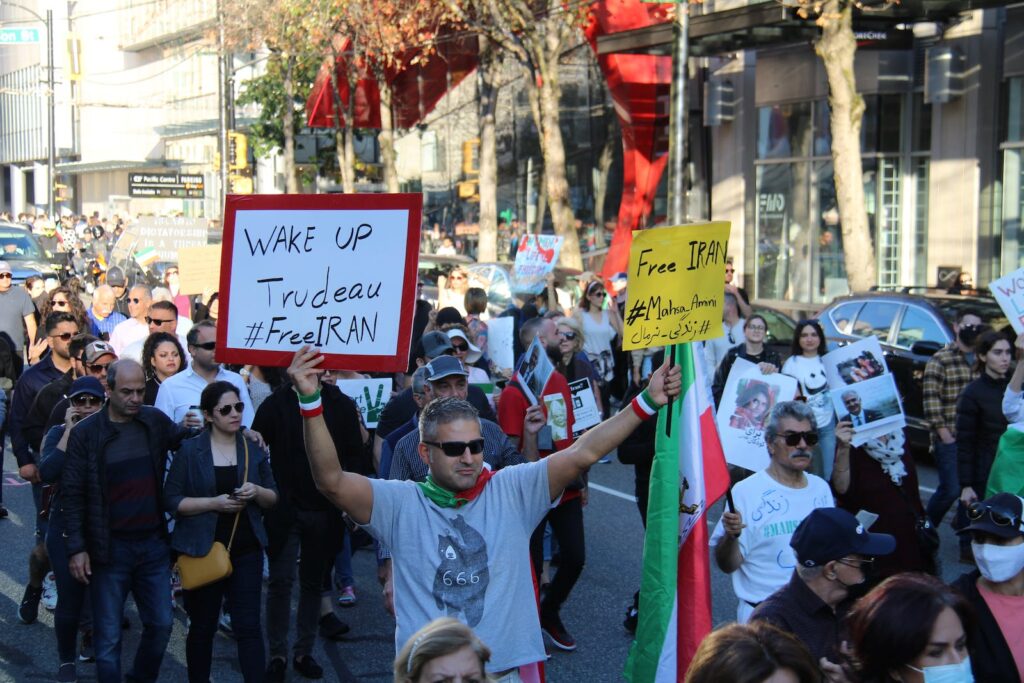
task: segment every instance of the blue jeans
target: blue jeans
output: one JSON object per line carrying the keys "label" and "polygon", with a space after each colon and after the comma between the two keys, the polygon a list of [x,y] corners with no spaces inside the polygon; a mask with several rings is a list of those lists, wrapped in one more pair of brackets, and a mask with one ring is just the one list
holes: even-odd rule
{"label": "blue jeans", "polygon": [[92,613],[87,586],[74,579],[69,570],[65,541],[63,537],[64,524],[56,500],[51,510],[46,540],[46,545],[58,593],[58,600],[54,615],[54,626],[60,664],[76,661],[76,648],[79,629],[86,630],[92,627]]}
{"label": "blue jeans", "polygon": [[98,683],[121,683],[121,645],[123,610],[129,590],[135,598],[143,628],[131,672],[125,680],[141,683],[157,681],[162,659],[170,637],[173,620],[169,593],[170,579],[170,553],[168,543],[158,536],[139,540],[127,540],[112,537],[110,545],[110,564],[93,564],[89,590],[93,605],[94,643],[96,654],[96,670]]}
{"label": "blue jeans", "polygon": [[835,422],[831,421],[827,426],[819,426],[817,430],[819,438],[819,442],[813,453],[811,472],[822,477],[826,482],[830,481],[834,465],[836,447]]}
{"label": "blue jeans", "polygon": [[928,502],[926,513],[933,526],[937,528],[941,523],[952,504],[959,499],[960,491],[957,464],[957,444],[945,444],[936,435],[933,439],[933,451],[939,479],[936,490]]}
{"label": "blue jeans", "polygon": [[184,592],[184,605],[191,621],[186,640],[186,658],[188,670],[188,680],[192,683],[209,683],[211,669],[214,637],[217,631],[221,603],[226,596],[234,636],[237,643],[237,654],[243,680],[247,683],[261,683],[265,677],[266,657],[261,622],[262,578],[263,556],[262,549],[231,559],[233,570],[228,578],[200,588]]}

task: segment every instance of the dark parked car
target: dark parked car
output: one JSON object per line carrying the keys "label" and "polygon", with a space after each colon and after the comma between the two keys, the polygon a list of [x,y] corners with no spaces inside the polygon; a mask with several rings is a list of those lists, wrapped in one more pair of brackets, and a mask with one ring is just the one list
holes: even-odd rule
{"label": "dark parked car", "polygon": [[0,221],[0,259],[8,262],[12,270],[14,284],[21,284],[30,276],[35,275],[47,278],[57,278],[60,269],[53,256],[44,249],[29,229],[23,225]]}
{"label": "dark parked car", "polygon": [[925,365],[934,353],[953,340],[952,326],[959,310],[969,308],[977,310],[985,323],[1000,331],[1009,329],[1008,321],[995,300],[985,292],[972,295],[952,295],[940,290],[905,288],[897,292],[881,291],[844,296],[836,299],[820,313],[819,318],[827,338],[829,350],[872,335],[878,338],[902,399],[911,445],[917,453],[926,453],[929,448],[929,427],[923,416],[922,388]]}

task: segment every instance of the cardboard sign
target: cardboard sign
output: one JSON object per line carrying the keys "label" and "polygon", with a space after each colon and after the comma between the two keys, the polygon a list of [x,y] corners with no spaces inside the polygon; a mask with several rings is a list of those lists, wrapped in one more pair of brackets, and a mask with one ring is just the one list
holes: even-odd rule
{"label": "cardboard sign", "polygon": [[287,366],[298,349],[308,344],[321,350],[325,357],[323,369],[398,371],[407,367],[416,292],[416,278],[422,199],[420,194],[370,195],[231,195],[227,197],[220,286],[220,323],[217,330],[217,360],[228,363]]}
{"label": "cardboard sign", "polygon": [[514,321],[512,317],[503,317],[499,318],[491,318],[487,323],[488,328],[486,356],[493,362],[495,367],[501,370],[511,370],[514,366],[514,347],[513,343],[514,327]]}
{"label": "cardboard sign", "polygon": [[573,404],[574,423],[573,428],[573,439],[578,438],[586,430],[597,425],[601,420],[601,416],[589,378],[583,378],[569,383]]}
{"label": "cardboard sign", "polygon": [[362,415],[364,426],[370,429],[376,428],[384,407],[391,397],[392,379],[346,379],[337,381],[337,387],[357,404]]}
{"label": "cardboard sign", "polygon": [[839,348],[822,357],[832,401],[837,417],[837,422],[848,421],[853,422],[853,446],[859,446],[870,440],[903,428],[906,424],[900,397],[894,379],[887,366],[883,352],[877,337],[872,336]]}
{"label": "cardboard sign", "polygon": [[178,264],[179,270],[180,293],[188,295],[201,294],[207,291],[217,291],[220,284],[221,252],[221,245],[211,245],[202,247],[188,247],[179,250]]}
{"label": "cardboard sign", "polygon": [[545,279],[548,273],[552,272],[557,263],[560,250],[564,238],[560,236],[527,234],[520,240],[513,268],[512,293],[537,293],[542,291],[546,285]]}
{"label": "cardboard sign", "polygon": [[728,222],[708,223],[634,231],[629,260],[628,283],[628,298],[624,323],[623,350],[629,350],[711,339],[723,335],[722,312],[724,292],[724,275],[730,226]]}
{"label": "cardboard sign", "polygon": [[723,449],[727,463],[755,471],[760,471],[768,465],[769,457],[764,436],[768,420],[772,410],[778,402],[792,400],[797,392],[797,380],[780,373],[764,375],[756,365],[739,357],[734,363],[728,376],[716,418]]}
{"label": "cardboard sign", "polygon": [[1018,334],[1024,333],[1024,267],[1008,275],[994,281],[989,285],[989,289],[1005,314],[1014,331]]}

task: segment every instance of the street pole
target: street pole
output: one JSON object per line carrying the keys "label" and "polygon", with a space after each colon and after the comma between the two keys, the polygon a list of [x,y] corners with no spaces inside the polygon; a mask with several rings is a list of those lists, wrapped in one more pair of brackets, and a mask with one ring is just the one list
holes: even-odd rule
{"label": "street pole", "polygon": [[687,180],[686,166],[687,158],[688,114],[687,98],[688,84],[688,35],[689,13],[687,0],[677,0],[674,23],[673,60],[673,70],[670,99],[669,164],[669,218],[672,225],[683,225],[688,219],[686,184]]}
{"label": "street pole", "polygon": [[48,215],[50,220],[56,220],[54,200],[55,163],[56,152],[55,131],[55,78],[54,55],[53,16],[52,10],[46,10],[46,19],[48,60],[48,186]]}
{"label": "street pole", "polygon": [[218,1],[217,6],[218,38],[218,97],[219,125],[218,146],[220,150],[220,215],[222,225],[224,220],[226,205],[226,198],[229,188],[229,161],[228,157],[229,147],[228,136],[229,114],[227,108],[227,71],[225,51],[225,42],[224,17],[222,4]]}

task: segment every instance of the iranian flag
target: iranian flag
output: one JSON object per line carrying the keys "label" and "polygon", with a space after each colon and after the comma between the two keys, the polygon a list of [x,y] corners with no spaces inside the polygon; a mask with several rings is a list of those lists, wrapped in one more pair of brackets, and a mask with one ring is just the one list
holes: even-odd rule
{"label": "iranian flag", "polygon": [[[690,343],[671,347],[682,372],[682,388],[680,397],[661,410],[658,419],[655,459],[651,476],[639,608],[639,624],[624,675],[633,683],[668,683],[682,680],[698,645],[711,628],[711,587],[706,510],[728,489],[729,477],[715,422],[704,369],[700,343]],[[671,435],[667,434],[671,414]]]}

